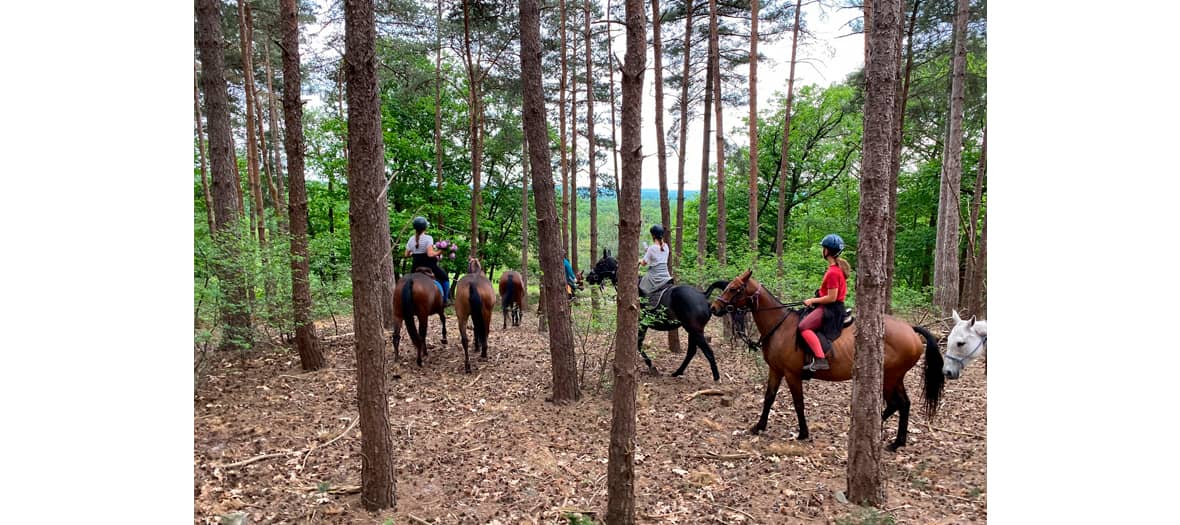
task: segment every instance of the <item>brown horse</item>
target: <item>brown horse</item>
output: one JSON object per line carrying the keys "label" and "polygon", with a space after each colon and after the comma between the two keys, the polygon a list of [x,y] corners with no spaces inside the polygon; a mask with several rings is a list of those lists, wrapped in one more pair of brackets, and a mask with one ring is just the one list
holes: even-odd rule
{"label": "brown horse", "polygon": [[[747,270],[729,283],[720,297],[712,302],[711,309],[715,316],[735,311],[750,311],[762,336],[759,342],[769,371],[762,413],[757,423],[750,428],[751,435],[765,430],[768,416],[782,379],[786,378],[799,422],[798,440],[807,439],[809,434],[805,416],[802,384],[805,353],[798,345],[796,335],[801,313],[782,304],[751,276],[753,270]],[[884,365],[883,388],[885,407],[882,416],[884,421],[895,412],[899,412],[898,437],[887,447],[891,452],[906,444],[910,400],[905,388],[904,377],[925,353],[924,386],[925,413],[928,419],[935,416],[945,380],[942,371],[942,359],[935,337],[922,327],[910,325],[894,317],[884,316]],[[856,326],[852,325],[832,342],[829,358],[831,369],[815,372],[814,378],[827,381],[847,381],[853,377]]]}
{"label": "brown horse", "polygon": [[[427,354],[426,345],[427,323],[429,315],[438,314],[442,328],[442,344],[446,346],[446,323],[442,291],[431,273],[414,272],[403,276],[396,284],[394,290],[394,325],[392,337],[392,344],[395,351],[395,359],[399,357],[399,346],[401,334],[401,323],[404,322],[412,343],[417,347],[417,365],[422,367],[422,357]],[[414,326],[412,317],[418,318],[418,328]]]}
{"label": "brown horse", "polygon": [[502,302],[503,324],[503,329],[507,329],[508,319],[511,314],[512,326],[516,327],[520,326],[525,292],[523,282],[523,278],[519,272],[509,270],[502,273],[498,284],[499,294]]}
{"label": "brown horse", "polygon": [[473,258],[469,262],[468,272],[456,285],[456,292],[455,309],[460,331],[465,360],[465,372],[470,374],[471,370],[468,355],[468,339],[466,327],[468,316],[472,319],[476,350],[480,352],[481,358],[487,358],[488,337],[495,297],[491,282],[483,275],[478,260]]}

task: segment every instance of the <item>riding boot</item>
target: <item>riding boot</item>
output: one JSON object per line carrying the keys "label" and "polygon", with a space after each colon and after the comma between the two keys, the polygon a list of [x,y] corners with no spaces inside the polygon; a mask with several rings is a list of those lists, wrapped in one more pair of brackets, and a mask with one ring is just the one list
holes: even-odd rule
{"label": "riding boot", "polygon": [[443,291],[443,301],[444,307],[452,305],[450,291],[450,281],[442,281],[441,283]]}
{"label": "riding boot", "polygon": [[826,370],[830,369],[830,367],[827,358],[813,358],[812,362],[805,366],[804,369],[813,372],[821,370]]}

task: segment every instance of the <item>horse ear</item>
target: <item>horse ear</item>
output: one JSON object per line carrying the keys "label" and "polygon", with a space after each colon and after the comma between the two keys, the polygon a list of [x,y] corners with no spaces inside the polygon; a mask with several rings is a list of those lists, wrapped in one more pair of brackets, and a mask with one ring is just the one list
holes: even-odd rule
{"label": "horse ear", "polygon": [[957,310],[952,310],[952,317],[955,324],[959,324],[962,320],[957,312]]}
{"label": "horse ear", "polygon": [[974,327],[976,320],[976,316],[973,315],[971,319],[969,320],[968,327],[969,329]]}

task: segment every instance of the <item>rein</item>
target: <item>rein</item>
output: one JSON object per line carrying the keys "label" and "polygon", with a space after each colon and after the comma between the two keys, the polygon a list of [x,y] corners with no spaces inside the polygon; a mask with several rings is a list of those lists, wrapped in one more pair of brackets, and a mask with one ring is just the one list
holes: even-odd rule
{"label": "rein", "polygon": [[[795,302],[763,308],[759,307],[757,300],[764,288],[760,283],[759,287],[752,296],[745,296],[751,300],[754,308],[737,308],[725,300],[727,309],[731,312],[754,313],[762,311],[784,309],[788,309],[803,305],[803,302]],[[773,335],[790,316],[795,310],[790,310],[780,319],[768,333],[760,337],[756,344],[746,333],[745,330],[740,331],[738,335],[747,345],[751,350],[758,349],[762,349]]]}
{"label": "rein", "polygon": [[950,355],[948,351],[945,357],[959,364],[960,368],[965,368],[966,361],[973,358],[981,350],[987,339],[987,337],[983,336],[980,341],[972,351],[967,355],[961,358]]}

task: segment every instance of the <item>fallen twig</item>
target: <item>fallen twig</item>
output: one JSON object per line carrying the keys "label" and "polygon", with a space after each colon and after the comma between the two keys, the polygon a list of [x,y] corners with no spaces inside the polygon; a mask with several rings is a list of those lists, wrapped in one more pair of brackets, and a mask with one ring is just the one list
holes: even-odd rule
{"label": "fallen twig", "polygon": [[972,433],[952,430],[935,427],[927,423],[922,423],[928,428],[932,430],[950,433],[960,435],[977,438],[978,439],[986,440],[986,437],[981,435]]}
{"label": "fallen twig", "polygon": [[301,469],[305,467],[308,457],[317,449],[329,446],[347,434],[359,421],[359,417],[354,419],[345,431],[328,442],[322,445],[317,446],[315,445],[308,449],[306,455],[305,455],[301,464]]}
{"label": "fallen twig", "polygon": [[711,452],[708,452],[704,454],[683,454],[680,456],[684,457],[704,459],[723,460],[733,460],[748,459],[754,456],[753,455],[740,453],[734,454],[719,454]]}
{"label": "fallen twig", "polygon": [[[308,449],[266,454],[261,455],[237,462],[228,464],[214,465],[215,468],[228,468],[244,466],[259,461],[281,457],[296,455],[304,453],[309,453],[318,448],[322,448],[330,445],[338,440],[346,434],[359,422],[359,417],[340,435],[323,445],[315,446]],[[306,462],[306,456],[303,461]]]}
{"label": "fallen twig", "polygon": [[349,332],[347,333],[341,334],[323,337],[322,340],[324,342],[332,342],[341,339],[354,336],[355,332]]}
{"label": "fallen twig", "polygon": [[963,501],[970,503],[974,505],[980,503],[979,501],[959,496],[948,494],[943,494],[943,496]]}
{"label": "fallen twig", "polygon": [[411,521],[424,525],[431,525],[431,523],[427,521],[417,517],[409,513],[408,517]]}
{"label": "fallen twig", "polygon": [[753,516],[743,511],[726,506],[710,502],[704,502],[713,506],[744,515],[754,522],[756,523],[760,521]]}
{"label": "fallen twig", "polygon": [[705,395],[727,395],[727,392],[717,389],[706,389],[697,391],[686,397],[685,401],[691,401],[697,397]]}
{"label": "fallen twig", "polygon": [[477,376],[469,383],[465,386],[465,389],[469,389],[478,382],[481,376],[481,374],[477,374]]}
{"label": "fallen twig", "polygon": [[330,488],[327,490],[321,490],[318,486],[308,487],[305,488],[306,491],[313,491],[322,492],[335,495],[342,495],[360,493],[363,488],[359,485],[347,485],[343,486]]}

